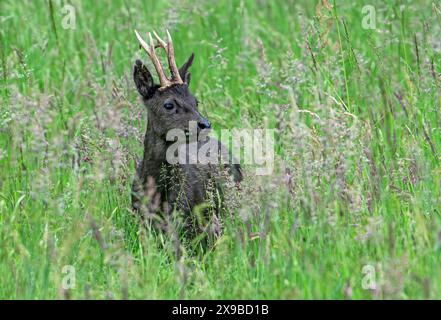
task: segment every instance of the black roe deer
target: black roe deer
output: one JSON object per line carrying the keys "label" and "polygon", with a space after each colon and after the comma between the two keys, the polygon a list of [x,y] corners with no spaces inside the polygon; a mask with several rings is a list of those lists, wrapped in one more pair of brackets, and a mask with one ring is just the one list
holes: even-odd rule
{"label": "black roe deer", "polygon": [[[159,78],[159,84],[155,84],[152,75],[144,64],[138,59],[134,66],[134,81],[148,112],[147,127],[144,142],[144,157],[138,164],[132,188],[132,205],[134,210],[140,213],[143,217],[154,216],[154,220],[164,222],[166,216],[177,211],[183,213],[184,226],[193,234],[208,226],[198,225],[199,230],[194,230],[197,224],[192,216],[195,208],[201,205],[203,214],[207,215],[208,211],[218,220],[221,208],[219,201],[222,197],[225,178],[229,179],[233,186],[238,187],[243,176],[240,164],[227,163],[223,166],[215,163],[195,164],[184,163],[172,164],[167,161],[167,150],[173,142],[166,139],[167,133],[173,129],[183,130],[188,137],[190,123],[194,121],[197,125],[198,134],[203,130],[211,129],[211,124],[198,110],[198,101],[189,90],[190,78],[189,69],[193,62],[194,54],[178,69],[175,60],[172,40],[167,30],[167,42],[163,41],[154,31],[157,42],[156,46],[149,32],[149,45],[144,41],[137,31],[134,32],[142,48],[146,51],[154,66]],[[166,53],[171,76],[168,78],[155,52],[155,48],[163,48]],[[229,151],[214,138],[210,138],[211,143],[215,142],[219,147],[220,153]],[[208,198],[215,199],[216,204],[207,210],[206,202]],[[203,142],[197,141],[196,144],[198,149],[202,146]],[[186,139],[184,144],[189,144],[190,140]],[[213,216],[204,218],[207,222]],[[159,222],[160,227],[165,226]]]}

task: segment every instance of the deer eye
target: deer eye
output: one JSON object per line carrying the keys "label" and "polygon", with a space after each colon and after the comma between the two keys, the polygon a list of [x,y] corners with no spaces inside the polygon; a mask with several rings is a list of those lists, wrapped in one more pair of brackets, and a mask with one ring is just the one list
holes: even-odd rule
{"label": "deer eye", "polygon": [[167,102],[164,104],[164,108],[168,110],[172,110],[174,107],[173,103],[169,102]]}

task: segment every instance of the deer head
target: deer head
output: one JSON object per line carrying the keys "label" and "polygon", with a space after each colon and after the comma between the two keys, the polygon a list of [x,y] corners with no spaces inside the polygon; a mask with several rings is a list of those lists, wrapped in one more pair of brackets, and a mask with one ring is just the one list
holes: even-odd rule
{"label": "deer head", "polygon": [[[152,62],[158,75],[160,84],[155,84],[152,75],[144,64],[139,60],[136,61],[134,68],[134,79],[137,89],[143,100],[149,112],[149,124],[156,135],[164,138],[169,130],[174,129],[180,129],[188,132],[189,124],[190,121],[194,121],[198,124],[198,129],[209,129],[211,126],[209,121],[201,116],[197,108],[198,102],[189,89],[190,77],[188,70],[192,64],[194,57],[193,53],[182,67],[178,69],[175,61],[173,43],[169,33],[167,30],[167,42],[163,41],[154,31],[153,33],[157,41],[155,46],[152,36],[148,32],[149,44],[145,42],[135,29],[135,34],[142,48],[146,51]],[[158,47],[164,49],[166,53],[170,72],[170,78],[167,77],[155,51]]]}

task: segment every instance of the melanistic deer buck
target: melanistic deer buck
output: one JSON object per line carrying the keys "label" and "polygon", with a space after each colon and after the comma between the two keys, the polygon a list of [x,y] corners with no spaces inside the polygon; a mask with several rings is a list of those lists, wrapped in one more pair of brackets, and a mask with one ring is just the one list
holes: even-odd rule
{"label": "melanistic deer buck", "polygon": [[[172,40],[168,30],[166,43],[153,31],[157,44],[155,45],[152,36],[148,33],[150,44],[146,43],[135,29],[136,36],[142,48],[146,51],[154,66],[159,78],[159,85],[154,83],[152,75],[144,64],[140,60],[136,61],[134,68],[134,81],[148,111],[148,120],[144,143],[144,157],[137,166],[136,174],[132,188],[132,205],[135,211],[139,212],[144,218],[149,217],[161,223],[155,223],[156,227],[164,227],[168,217],[175,211],[183,213],[183,224],[190,235],[214,227],[209,221],[216,225],[215,229],[220,229],[219,214],[222,208],[222,196],[225,190],[225,183],[227,179],[234,188],[238,188],[239,184],[243,177],[240,165],[230,162],[223,165],[216,163],[188,163],[189,157],[192,157],[191,145],[198,151],[207,143],[219,146],[215,148],[217,159],[229,152],[222,144],[213,138],[205,136],[210,139],[200,139],[201,133],[211,128],[211,123],[198,112],[198,101],[189,90],[190,78],[189,70],[194,58],[194,54],[178,69],[175,60]],[[178,142],[167,140],[167,134],[173,130],[181,130],[184,134],[184,142],[178,145],[177,151],[185,150],[190,153],[184,158],[188,161],[171,163],[167,159],[168,149]],[[160,62],[156,55],[155,48],[163,48],[166,52],[171,75],[168,79]],[[195,124],[198,140],[190,141],[191,123]],[[201,223],[200,217],[195,217],[194,211],[202,212],[203,218]]]}

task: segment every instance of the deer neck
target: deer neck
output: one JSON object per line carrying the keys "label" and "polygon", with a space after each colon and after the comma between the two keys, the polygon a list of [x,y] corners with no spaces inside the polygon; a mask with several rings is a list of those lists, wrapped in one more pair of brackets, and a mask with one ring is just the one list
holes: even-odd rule
{"label": "deer neck", "polygon": [[148,121],[146,133],[144,141],[144,162],[151,162],[158,165],[166,161],[166,151],[167,147],[166,142],[163,137],[158,136],[154,130],[153,125],[153,120],[151,116],[149,116]]}
{"label": "deer neck", "polygon": [[149,176],[153,178],[157,183],[160,179],[162,165],[166,162],[166,141],[155,133],[153,126],[153,122],[152,117],[149,116],[148,119],[147,128],[144,140],[144,155],[141,167],[139,173],[138,173],[145,184]]}

